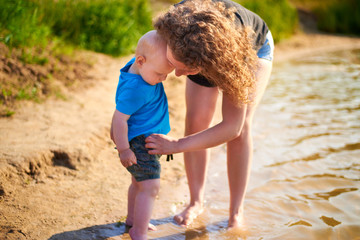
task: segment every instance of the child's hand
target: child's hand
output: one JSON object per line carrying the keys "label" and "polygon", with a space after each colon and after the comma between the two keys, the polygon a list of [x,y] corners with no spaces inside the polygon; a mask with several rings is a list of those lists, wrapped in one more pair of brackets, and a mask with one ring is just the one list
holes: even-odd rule
{"label": "child's hand", "polygon": [[119,153],[120,160],[122,164],[125,168],[132,166],[133,164],[137,164],[136,156],[135,155],[131,149],[128,148],[120,152]]}

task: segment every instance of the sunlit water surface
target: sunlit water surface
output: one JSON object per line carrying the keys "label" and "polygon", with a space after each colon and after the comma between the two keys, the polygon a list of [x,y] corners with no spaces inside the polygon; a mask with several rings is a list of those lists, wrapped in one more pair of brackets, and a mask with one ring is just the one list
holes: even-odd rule
{"label": "sunlit water surface", "polygon": [[[286,63],[275,65],[268,88],[256,114],[254,126],[254,157],[251,176],[245,202],[244,227],[236,232],[226,232],[229,195],[226,170],[225,146],[213,149],[206,190],[206,210],[188,230],[181,228],[172,223],[171,217],[157,221],[159,230],[148,235],[152,239],[303,239],[360,239],[360,68],[360,50],[354,50],[309,57]],[[180,201],[188,201],[187,193],[185,197],[174,204],[174,208]],[[180,211],[184,206],[178,206],[176,212]]]}

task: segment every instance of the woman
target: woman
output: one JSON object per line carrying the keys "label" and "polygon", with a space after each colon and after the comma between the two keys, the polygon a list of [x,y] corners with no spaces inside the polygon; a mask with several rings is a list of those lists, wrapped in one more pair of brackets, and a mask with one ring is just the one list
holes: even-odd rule
{"label": "woman", "polygon": [[[184,152],[184,158],[190,193],[190,205],[173,219],[180,225],[187,226],[203,211],[204,192],[209,153],[206,149],[223,143],[227,143],[227,158],[228,176],[230,191],[230,203],[228,229],[240,226],[243,212],[243,204],[251,166],[253,148],[252,143],[251,128],[255,110],[262,97],[271,74],[273,53],[273,40],[266,24],[260,17],[239,5],[229,0],[187,0],[178,4],[156,19],[154,27],[167,41],[167,59],[175,68],[176,76],[187,75],[186,90],[186,116],[185,137],[177,139],[162,135],[151,135],[146,140],[146,148],[153,148],[148,153],[155,154],[166,154]],[[213,127],[209,127],[213,117],[219,89],[223,91],[222,112],[222,121]]]}

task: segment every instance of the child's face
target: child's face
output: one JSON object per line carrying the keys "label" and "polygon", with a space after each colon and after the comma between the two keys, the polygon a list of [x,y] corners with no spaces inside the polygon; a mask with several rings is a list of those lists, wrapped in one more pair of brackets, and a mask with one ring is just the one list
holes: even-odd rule
{"label": "child's face", "polygon": [[174,69],[174,67],[170,65],[166,58],[165,53],[166,52],[162,51],[162,54],[155,54],[157,55],[150,58],[147,58],[145,63],[143,64],[139,70],[140,73],[142,77],[147,83],[151,85],[155,85],[161,82],[166,80],[168,74],[172,72]]}
{"label": "child's face", "polygon": [[188,67],[183,63],[175,59],[169,46],[167,46],[166,56],[168,60],[168,61],[175,69],[175,74],[176,76],[187,75],[195,75],[199,73],[200,71],[200,69],[192,69]]}

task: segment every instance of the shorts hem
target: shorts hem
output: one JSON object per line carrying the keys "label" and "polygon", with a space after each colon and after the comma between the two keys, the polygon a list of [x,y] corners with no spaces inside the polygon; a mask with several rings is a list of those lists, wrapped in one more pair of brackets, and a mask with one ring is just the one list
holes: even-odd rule
{"label": "shorts hem", "polygon": [[273,61],[273,57],[265,56],[261,57],[259,57],[257,58],[267,60],[271,62]]}
{"label": "shorts hem", "polygon": [[138,183],[139,182],[147,180],[160,179],[160,175],[156,174],[152,175],[148,175],[145,177],[140,177],[136,178],[133,174],[131,174],[135,179]]}

